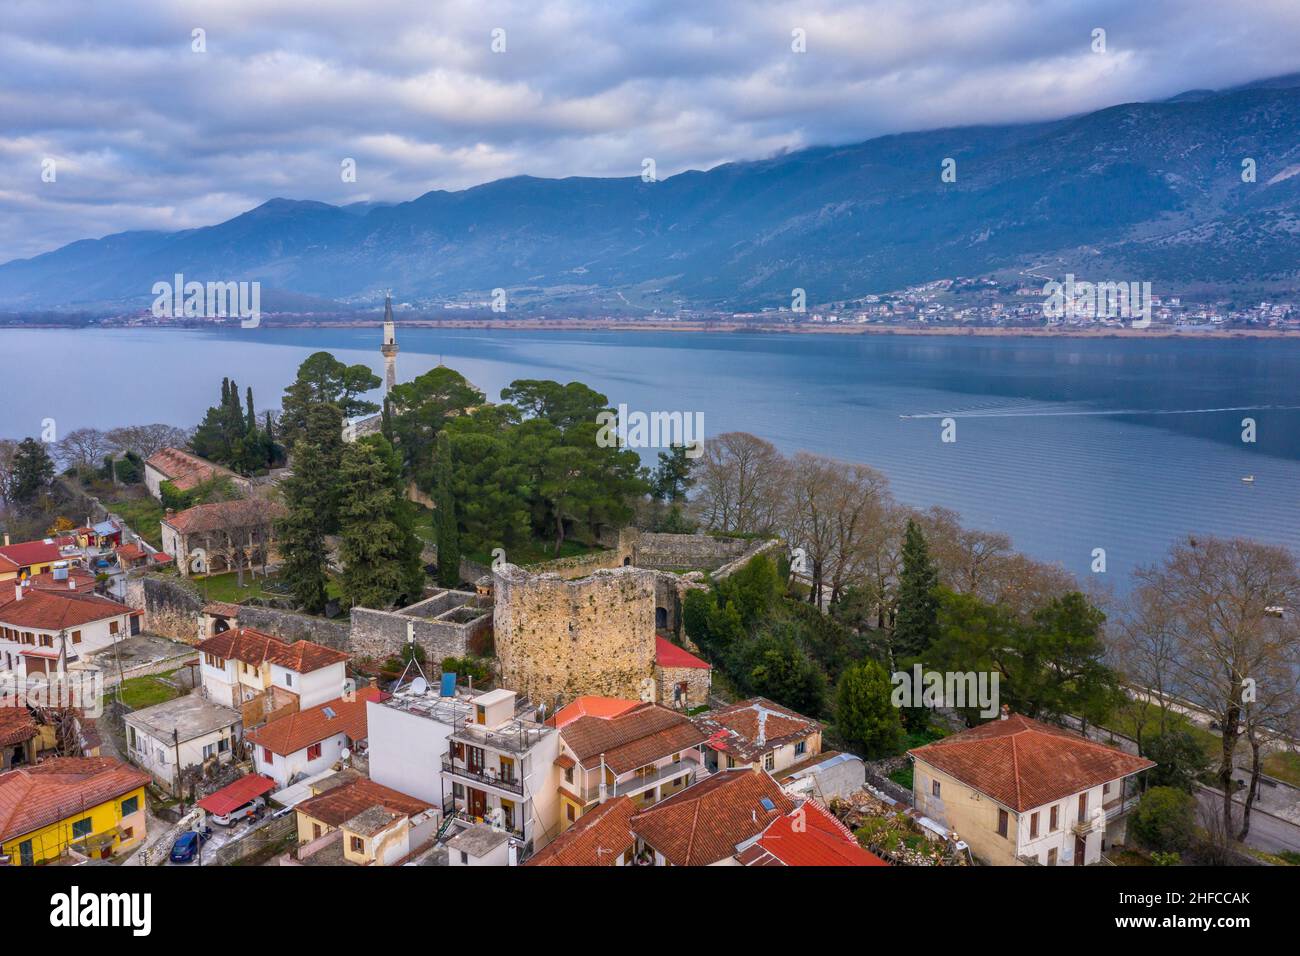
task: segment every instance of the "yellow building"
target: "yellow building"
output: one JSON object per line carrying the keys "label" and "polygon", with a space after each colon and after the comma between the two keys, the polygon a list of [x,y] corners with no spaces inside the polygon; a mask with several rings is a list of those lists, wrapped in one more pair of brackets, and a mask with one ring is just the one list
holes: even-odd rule
{"label": "yellow building", "polygon": [[[0,546],[0,582],[7,581],[13,583],[21,579],[49,572],[53,569],[55,564],[66,560],[58,545],[51,540],[32,541],[10,544],[6,534],[4,546]],[[14,596],[10,593],[6,595],[0,595],[0,601]]]}
{"label": "yellow building", "polygon": [[61,757],[0,774],[0,851],[12,865],[32,865],[54,860],[71,850],[101,859],[138,846],[146,836],[145,785],[150,775],[110,757]]}

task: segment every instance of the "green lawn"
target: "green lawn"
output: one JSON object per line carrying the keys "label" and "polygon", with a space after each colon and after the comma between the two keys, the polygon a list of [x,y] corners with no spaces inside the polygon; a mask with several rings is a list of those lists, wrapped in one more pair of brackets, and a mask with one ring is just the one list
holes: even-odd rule
{"label": "green lawn", "polygon": [[[1207,757],[1217,762],[1221,754],[1221,740],[1218,734],[1194,723],[1183,715],[1171,712],[1168,719],[1170,728],[1187,730],[1200,744]],[[1132,708],[1126,708],[1111,717],[1104,725],[1105,729],[1135,739],[1137,735],[1135,717]],[[1143,737],[1149,737],[1158,732],[1159,722],[1158,706],[1148,702],[1141,705],[1145,710],[1145,723],[1143,727]]]}
{"label": "green lawn", "polygon": [[206,576],[191,576],[191,579],[208,601],[218,601],[236,604],[251,597],[259,597],[263,595],[263,585],[277,580],[277,575],[273,572],[269,577],[255,576],[246,569],[244,573],[244,588],[239,587],[237,572],[228,572]]}
{"label": "green lawn", "polygon": [[136,710],[171,700],[181,695],[180,690],[163,682],[160,678],[170,677],[176,670],[163,674],[127,679],[121,683],[121,697],[124,703]]}
{"label": "green lawn", "polygon": [[1279,751],[1264,757],[1262,761],[1262,773],[1296,786],[1300,786],[1300,755],[1292,751]]}
{"label": "green lawn", "polygon": [[142,497],[130,496],[110,500],[105,499],[103,503],[108,510],[122,517],[135,533],[139,534],[155,548],[161,549],[162,545],[160,523],[164,515],[164,508],[160,503],[146,493]]}

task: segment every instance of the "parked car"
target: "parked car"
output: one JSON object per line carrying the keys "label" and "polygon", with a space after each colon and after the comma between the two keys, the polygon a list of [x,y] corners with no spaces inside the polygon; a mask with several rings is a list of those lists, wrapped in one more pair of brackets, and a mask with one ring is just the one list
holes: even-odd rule
{"label": "parked car", "polygon": [[223,826],[229,826],[241,820],[256,817],[266,806],[266,801],[260,796],[222,815],[216,815],[211,818],[213,823]]}
{"label": "parked car", "polygon": [[174,863],[187,863],[195,859],[201,846],[211,835],[211,831],[208,827],[203,832],[190,830],[180,835],[174,842],[169,855],[170,861]]}

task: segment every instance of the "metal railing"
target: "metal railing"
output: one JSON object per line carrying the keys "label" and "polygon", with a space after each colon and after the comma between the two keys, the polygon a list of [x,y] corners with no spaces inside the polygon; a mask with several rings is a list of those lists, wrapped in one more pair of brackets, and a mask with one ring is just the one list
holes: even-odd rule
{"label": "metal railing", "polygon": [[475,770],[462,763],[458,763],[448,757],[443,757],[441,761],[442,769],[446,772],[493,787],[511,792],[523,796],[523,786],[522,779],[516,776],[504,777],[486,768]]}

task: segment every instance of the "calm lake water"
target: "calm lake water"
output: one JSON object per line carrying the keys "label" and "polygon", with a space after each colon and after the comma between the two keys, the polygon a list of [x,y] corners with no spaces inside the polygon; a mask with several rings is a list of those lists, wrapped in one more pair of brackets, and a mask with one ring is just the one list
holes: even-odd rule
{"label": "calm lake water", "polygon": [[[944,505],[960,512],[969,526],[1008,532],[1019,549],[1086,576],[1093,548],[1106,548],[1109,584],[1124,593],[1133,567],[1159,560],[1171,542],[1189,533],[1247,536],[1300,549],[1300,359],[1300,340],[1120,340],[601,332],[546,333],[399,328],[398,379],[410,379],[444,360],[493,397],[514,378],[581,380],[632,409],[703,411],[706,435],[729,430],[754,431],[788,452],[802,449],[870,464],[886,474],[898,499],[914,506]],[[382,371],[378,329],[205,331],[143,330],[0,330],[0,362],[7,400],[0,436],[39,435],[42,418],[54,417],[60,430],[159,421],[192,426],[218,397],[223,374],[253,387],[258,408],[274,408],[302,358],[321,348]],[[945,416],[956,419],[956,443],[940,441]],[[1257,442],[1241,441],[1244,417],[1257,421]]]}

